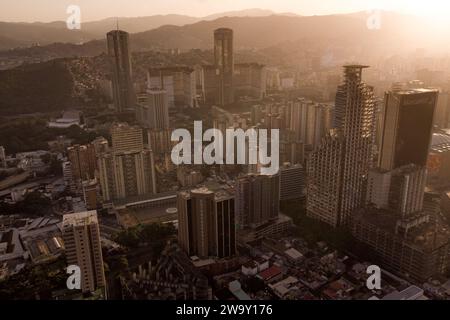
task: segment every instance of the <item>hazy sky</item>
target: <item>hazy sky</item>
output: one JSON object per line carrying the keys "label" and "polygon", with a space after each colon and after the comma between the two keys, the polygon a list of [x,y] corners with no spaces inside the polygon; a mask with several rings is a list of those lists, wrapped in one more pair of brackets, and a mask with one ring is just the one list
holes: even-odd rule
{"label": "hazy sky", "polygon": [[99,20],[106,17],[125,16],[142,16],[174,13],[195,16],[203,16],[219,12],[252,8],[270,9],[276,12],[291,12],[306,15],[338,13],[350,12],[373,9],[381,9],[432,16],[448,17],[450,13],[450,1],[446,0],[0,0],[0,21],[44,21],[67,20],[66,8],[72,4],[80,5],[83,21]]}

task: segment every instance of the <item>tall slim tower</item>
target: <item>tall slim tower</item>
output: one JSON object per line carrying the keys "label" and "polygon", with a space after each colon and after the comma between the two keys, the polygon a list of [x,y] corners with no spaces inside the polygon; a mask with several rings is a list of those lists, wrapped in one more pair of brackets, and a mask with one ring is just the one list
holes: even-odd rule
{"label": "tall slim tower", "polygon": [[100,231],[96,211],[90,211],[71,214],[67,214],[63,216],[63,234],[66,251],[66,257],[68,265],[75,265],[80,267],[81,273],[81,290],[84,292],[93,292],[105,286],[105,278],[100,238]]}
{"label": "tall slim tower", "polygon": [[122,112],[128,108],[133,108],[136,99],[133,86],[131,56],[129,46],[129,35],[127,32],[119,30],[112,30],[107,35],[107,42],[108,56],[111,69],[113,88],[113,95],[116,112]]}
{"label": "tall slim tower", "polygon": [[367,66],[355,65],[344,66],[344,83],[338,87],[334,117],[334,128],[310,156],[307,167],[308,185],[307,212],[309,216],[318,219],[335,227],[340,226],[347,226],[354,210],[364,204],[366,182],[368,173],[373,163],[373,147],[375,135],[375,107],[373,89],[362,81],[362,71]]}
{"label": "tall slim tower", "polygon": [[214,46],[215,66],[219,81],[218,96],[218,102],[221,106],[232,103],[234,99],[233,80],[234,68],[233,37],[233,30],[226,28],[221,28],[214,31]]}

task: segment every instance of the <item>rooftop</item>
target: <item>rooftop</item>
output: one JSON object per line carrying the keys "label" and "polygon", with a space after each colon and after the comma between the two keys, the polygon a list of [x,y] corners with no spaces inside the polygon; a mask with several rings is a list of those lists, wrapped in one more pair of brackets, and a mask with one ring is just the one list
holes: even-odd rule
{"label": "rooftop", "polygon": [[70,214],[65,214],[63,217],[63,227],[70,226],[80,226],[87,225],[95,223],[98,223],[97,215],[97,211],[95,210],[93,211],[89,211]]}

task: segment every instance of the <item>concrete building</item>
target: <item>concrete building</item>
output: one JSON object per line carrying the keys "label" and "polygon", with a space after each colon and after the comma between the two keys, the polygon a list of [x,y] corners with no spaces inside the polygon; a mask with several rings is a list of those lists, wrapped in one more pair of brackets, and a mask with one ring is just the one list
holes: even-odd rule
{"label": "concrete building", "polygon": [[236,100],[242,97],[259,100],[263,99],[266,93],[266,71],[265,66],[257,63],[242,63],[234,65],[234,77],[233,81],[235,98]]}
{"label": "concrete building", "polygon": [[138,196],[156,193],[156,178],[154,160],[152,151],[144,147],[142,128],[130,126],[126,124],[118,124],[111,127],[112,147],[111,151],[99,155],[98,160],[99,175],[103,201],[106,202]]}
{"label": "concrete building", "polygon": [[163,130],[169,128],[169,104],[167,92],[166,90],[153,88],[154,89],[148,89],[146,93],[139,98],[139,102],[136,106],[136,120],[142,127],[153,130]]}
{"label": "concrete building", "polygon": [[433,134],[430,152],[428,159],[427,165],[428,177],[428,182],[430,186],[438,188],[444,187],[445,188],[450,186],[450,135],[443,133],[436,133]]}
{"label": "concrete building", "polygon": [[71,164],[72,172],[72,176],[75,181],[81,181],[95,178],[95,172],[97,168],[96,155],[94,146],[91,144],[86,145],[75,145],[67,148],[67,157]]}
{"label": "concrete building", "polygon": [[306,181],[305,170],[303,166],[299,164],[295,165],[291,165],[289,163],[280,168],[280,201],[292,200],[297,199],[303,199],[306,195]]}
{"label": "concrete building", "polygon": [[147,75],[147,89],[159,88],[167,93],[167,102],[170,108],[178,107],[182,108],[186,107],[193,108],[197,107],[196,71],[190,67],[178,66],[171,67],[149,68]]}
{"label": "concrete building", "polygon": [[64,241],[66,252],[66,257],[68,265],[75,265],[80,267],[81,271],[81,288],[82,292],[93,292],[100,288],[104,288],[106,284],[105,279],[101,246],[99,225],[96,211],[90,211],[64,215],[62,228]]}
{"label": "concrete building", "polygon": [[234,64],[233,34],[233,30],[225,28],[220,28],[214,31],[214,65],[216,69],[216,73],[218,76],[219,82],[218,101],[221,106],[234,102],[234,90],[233,86]]}
{"label": "concrete building", "polygon": [[228,190],[220,188],[201,187],[201,188],[180,192],[178,196],[179,231],[178,236],[180,245],[189,256],[197,256],[200,258],[206,258],[210,257],[223,258],[234,256],[236,252],[235,205],[235,201],[234,194]]}
{"label": "concrete building", "polygon": [[142,128],[135,126],[131,126],[126,123],[119,123],[113,125],[110,130],[112,141],[112,150],[114,154],[117,154],[127,152],[138,152],[144,150],[143,133]]}
{"label": "concrete building", "polygon": [[132,76],[132,72],[131,55],[129,45],[129,35],[127,32],[119,30],[114,30],[107,33],[107,52],[110,65],[113,87],[113,98],[116,112],[123,112],[127,109],[133,108],[136,101]]}
{"label": "concrete building", "polygon": [[280,189],[280,174],[270,176],[250,174],[239,179],[236,188],[236,215],[237,213],[240,228],[255,227],[262,225],[272,220],[277,220],[279,213]]}
{"label": "concrete building", "polygon": [[334,227],[341,226],[347,226],[354,210],[364,204],[366,180],[373,161],[373,146],[375,138],[375,109],[373,89],[362,81],[362,70],[367,67],[359,65],[344,66],[344,83],[338,87],[334,116],[334,129],[309,156],[307,163],[307,212],[308,216],[322,221]]}
{"label": "concrete building", "polygon": [[289,102],[287,110],[289,122],[288,125],[289,129],[296,133],[295,137],[306,145],[308,149],[314,149],[321,141],[332,127],[333,111],[333,106],[329,104],[317,103],[304,99],[299,99]]}

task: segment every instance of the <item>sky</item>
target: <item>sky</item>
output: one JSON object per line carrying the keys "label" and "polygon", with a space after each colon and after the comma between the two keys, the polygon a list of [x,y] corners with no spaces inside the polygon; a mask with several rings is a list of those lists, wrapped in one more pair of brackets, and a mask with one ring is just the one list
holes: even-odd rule
{"label": "sky", "polygon": [[446,0],[0,0],[0,21],[29,22],[40,21],[44,22],[60,20],[65,21],[68,15],[66,11],[69,5],[78,5],[81,10],[81,16],[83,21],[97,20],[109,17],[144,16],[159,14],[180,14],[200,17],[221,12],[254,8],[269,9],[276,12],[290,12],[305,15],[317,15],[352,12],[377,9],[395,11],[403,13],[422,15],[432,18],[447,18],[450,14],[450,1]]}

